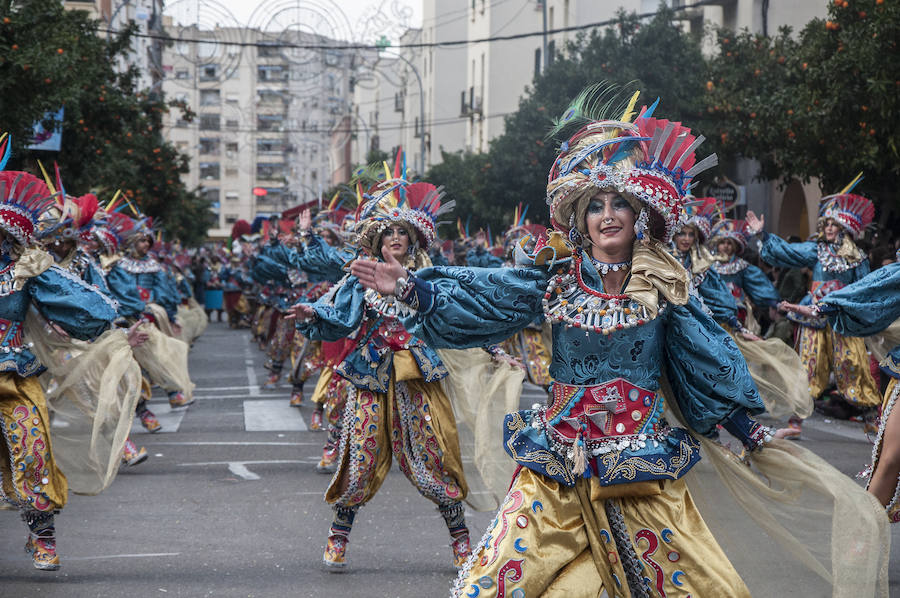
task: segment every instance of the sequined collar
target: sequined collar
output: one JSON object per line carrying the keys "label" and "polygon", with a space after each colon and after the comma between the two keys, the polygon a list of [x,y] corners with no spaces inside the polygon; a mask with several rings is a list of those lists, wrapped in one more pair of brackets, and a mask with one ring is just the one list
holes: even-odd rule
{"label": "sequined collar", "polygon": [[143,273],[153,273],[161,271],[161,264],[152,257],[147,256],[141,259],[137,259],[129,257],[123,257],[119,259],[116,265],[128,272],[136,274]]}
{"label": "sequined collar", "polygon": [[747,261],[740,257],[736,257],[730,261],[724,263],[720,262],[715,262],[713,266],[718,274],[723,275],[734,275],[746,269],[750,265]]}
{"label": "sequined collar", "polygon": [[[606,335],[629,328],[642,325],[653,319],[645,307],[625,294],[608,294],[589,287],[583,279],[581,258],[579,256],[572,260],[568,271],[551,276],[543,300],[543,312],[551,324],[561,323],[570,328],[584,329],[586,333],[594,332]],[[664,310],[664,304],[660,304],[659,314]]]}
{"label": "sequined collar", "polygon": [[840,247],[840,243],[829,243],[821,241],[817,243],[817,254],[818,260],[822,267],[826,272],[839,273],[850,270],[858,266],[861,262],[861,260],[852,261],[852,262],[841,256],[837,252]]}

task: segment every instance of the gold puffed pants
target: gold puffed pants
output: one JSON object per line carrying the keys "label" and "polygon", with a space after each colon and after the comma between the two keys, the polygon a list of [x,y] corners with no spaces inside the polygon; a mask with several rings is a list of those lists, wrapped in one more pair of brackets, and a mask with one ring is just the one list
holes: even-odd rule
{"label": "gold puffed pants", "polygon": [[3,437],[0,447],[0,495],[6,500],[21,508],[47,512],[62,509],[67,502],[68,484],[64,475],[58,468],[52,454],[50,434],[50,421],[45,396],[36,375],[24,378],[9,372],[0,373],[0,431]]}
{"label": "gold puffed pants", "polygon": [[523,467],[514,479],[512,487],[482,542],[461,572],[454,589],[453,596],[567,598],[599,598],[605,589],[610,598],[630,597],[629,578],[641,584],[649,597],[714,597],[749,598],[750,593],[708,529],[696,507],[683,480],[642,482],[603,487],[593,478],[580,478],[571,488]]}
{"label": "gold puffed pants", "polygon": [[846,400],[863,407],[878,407],[882,398],[877,388],[869,367],[869,359],[863,338],[848,337],[835,333],[831,327],[820,329],[802,326],[799,339],[799,351],[801,359],[806,366],[811,397],[819,398],[828,387],[829,375],[833,370],[838,389]]}
{"label": "gold puffed pants", "polygon": [[366,504],[378,491],[391,467],[392,457],[396,458],[400,469],[423,496],[439,505],[465,500],[468,490],[463,473],[455,421],[450,403],[439,382],[425,382],[415,360],[409,351],[396,351],[393,358],[393,370],[386,394],[352,387],[345,407],[339,453],[339,466],[325,494],[327,503],[348,507]]}

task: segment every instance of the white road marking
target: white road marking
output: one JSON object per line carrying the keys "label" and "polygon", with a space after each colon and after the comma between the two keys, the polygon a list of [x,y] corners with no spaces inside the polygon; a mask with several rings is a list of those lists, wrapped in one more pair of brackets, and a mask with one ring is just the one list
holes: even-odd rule
{"label": "white road marking", "polygon": [[322,446],[322,443],[283,442],[279,442],[275,441],[271,442],[261,441],[257,442],[249,441],[244,442],[240,441],[187,441],[183,442],[175,441],[170,442],[166,441],[162,442],[153,442],[154,446],[166,445],[179,446]]}
{"label": "white road marking", "polygon": [[67,556],[65,560],[70,561],[97,560],[121,558],[136,558],[159,557],[178,556],[182,553],[139,553],[135,554],[127,554],[107,555],[83,557],[75,557]]}
{"label": "white road marking", "polygon": [[234,462],[228,464],[229,471],[235,475],[246,480],[259,480],[260,476],[252,472],[242,463]]}
{"label": "white road marking", "polygon": [[[194,395],[197,400],[219,400],[245,398],[260,398],[261,396],[259,392],[255,394],[252,392],[246,392],[242,394],[219,395],[203,396]],[[290,393],[265,391],[265,399],[282,398],[288,399],[291,395]]]}
{"label": "white road marking", "polygon": [[281,400],[248,400],[244,403],[244,414],[245,430],[249,432],[256,431],[306,431],[308,428],[298,409],[289,405],[287,401]]}
{"label": "white road marking", "polygon": [[[182,409],[173,411],[167,402],[163,402],[151,401],[148,405],[150,409],[156,416],[159,421],[162,425],[162,429],[159,433],[172,433],[177,432],[182,420],[189,409]],[[142,434],[149,434],[146,429],[142,426],[137,416],[133,422],[131,430],[131,435]]]}
{"label": "white road marking", "polygon": [[250,336],[245,337],[247,343],[245,346],[245,360],[249,389],[249,396],[259,396],[259,388],[255,370],[252,363],[253,361],[253,356],[250,345]]}

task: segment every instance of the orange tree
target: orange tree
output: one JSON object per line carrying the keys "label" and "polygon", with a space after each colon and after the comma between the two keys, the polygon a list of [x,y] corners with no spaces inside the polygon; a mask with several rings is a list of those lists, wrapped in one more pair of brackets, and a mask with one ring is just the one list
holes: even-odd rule
{"label": "orange tree", "polygon": [[900,3],[883,0],[839,0],[828,5],[828,18],[811,20],[797,36],[785,27],[774,38],[722,30],[717,33],[717,53],[709,60],[709,72],[705,86],[706,110],[724,157],[738,155],[759,160],[761,178],[781,180],[818,178],[825,193],[836,192],[862,170],[866,176],[862,189],[883,200],[896,199],[896,181],[900,172],[900,61],[897,45],[900,35]]}
{"label": "orange tree", "polygon": [[[43,0],[0,0],[0,77],[0,129],[12,134],[14,156],[7,168],[34,170],[37,158],[46,163],[58,161],[68,192],[80,194],[92,190],[107,198],[120,188],[147,214],[163,221],[167,234],[191,244],[204,238],[209,218],[208,204],[194,191],[186,189],[179,176],[188,170],[188,160],[161,136],[162,116],[172,107],[158,94],[136,93],[136,71],[112,67],[129,56],[132,28],[108,40],[98,37],[98,24],[81,11],[64,11],[62,3]],[[33,124],[63,106],[63,122],[44,121],[45,128],[62,127],[62,148],[59,153],[31,151],[25,149]]]}

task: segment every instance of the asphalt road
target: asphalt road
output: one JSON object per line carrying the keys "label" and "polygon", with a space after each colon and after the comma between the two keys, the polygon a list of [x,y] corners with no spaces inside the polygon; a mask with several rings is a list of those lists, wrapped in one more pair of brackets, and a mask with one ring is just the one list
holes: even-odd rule
{"label": "asphalt road", "polygon": [[[430,502],[420,497],[395,467],[376,497],[357,517],[348,553],[352,569],[341,576],[324,572],[319,564],[332,513],[321,497],[330,477],[314,471],[325,435],[307,430],[311,408],[293,409],[286,406],[290,391],[286,384],[273,392],[258,389],[265,377],[263,354],[249,342],[249,334],[213,322],[192,350],[190,363],[198,400],[188,411],[170,413],[164,398],[151,404],[164,425],[164,432],[151,436],[136,425],[133,440],[148,449],[152,458],[137,467],[122,469],[113,485],[99,497],[73,495],[57,521],[62,570],[52,573],[35,571],[23,549],[27,530],[15,511],[0,511],[0,597],[118,598],[171,597],[417,597],[446,596],[455,572],[444,521]],[[867,463],[871,449],[858,424],[825,421],[818,416],[806,423],[804,445],[852,476]],[[760,550],[754,577],[785,576],[792,574],[783,564],[766,562],[765,550]],[[473,542],[479,539],[494,513],[468,513]],[[522,396],[526,407],[539,400],[540,390],[531,387]],[[900,557],[893,555],[891,569],[900,580]],[[893,526],[892,539],[900,542],[900,526]],[[900,596],[900,582],[892,583],[892,595]]]}

